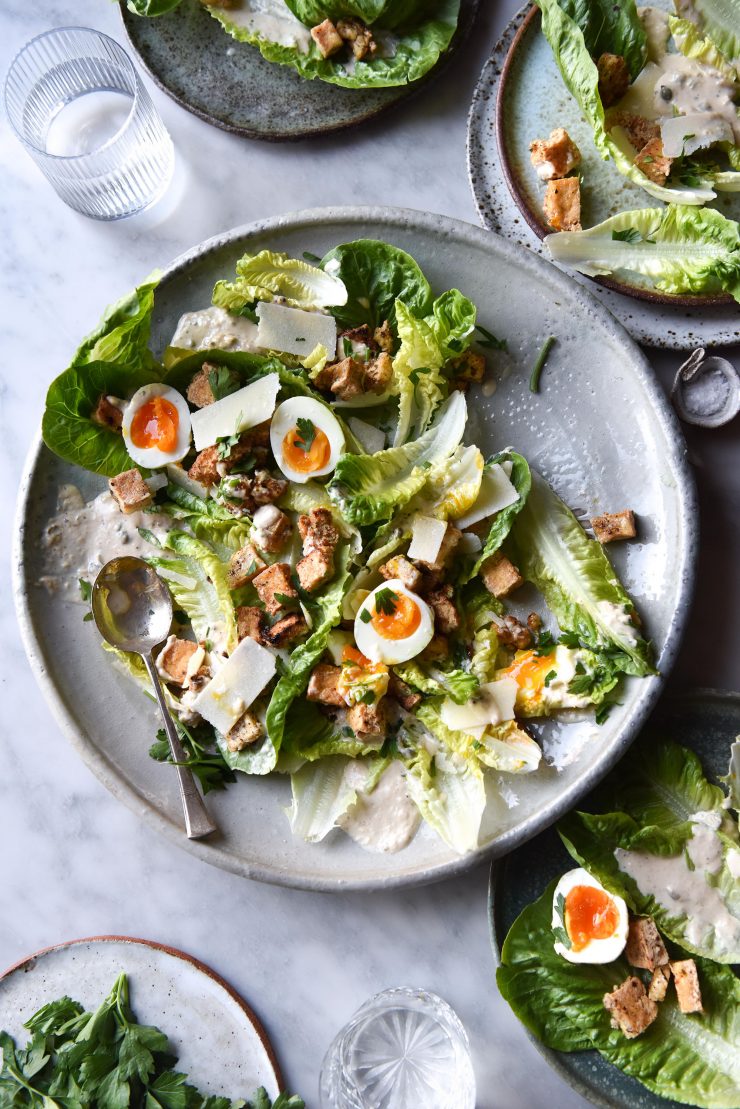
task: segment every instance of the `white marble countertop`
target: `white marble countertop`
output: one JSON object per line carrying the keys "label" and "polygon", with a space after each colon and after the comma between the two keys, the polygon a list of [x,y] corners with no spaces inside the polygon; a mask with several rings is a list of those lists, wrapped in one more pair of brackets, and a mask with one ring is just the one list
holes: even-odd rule
{"label": "white marble countertop", "polygon": [[[496,992],[486,921],[487,866],[462,879],[401,893],[318,895],[262,886],[207,867],[142,826],[91,775],[63,739],[36,687],[17,635],[7,568],[14,499],[26,453],[38,426],[46,387],[106,305],[156,266],[217,231],[264,216],[317,205],[383,203],[436,211],[476,223],[465,165],[466,116],[477,74],[516,2],[483,3],[473,38],[444,77],[423,95],[367,129],[310,143],[272,145],[240,140],[205,125],[154,90],[154,96],[178,150],[177,180],[168,197],[150,213],[111,225],[88,221],[64,207],[3,124],[0,132],[2,345],[0,423],[0,516],[5,534],[1,589],[3,758],[0,774],[0,841],[4,845],[0,900],[0,965],[51,943],[88,934],[121,933],[150,938],[182,948],[214,966],[253,1004],[270,1033],[289,1085],[315,1106],[319,1062],[334,1033],[369,995],[390,985],[419,985],[438,992],[455,1007],[471,1036],[481,1109],[572,1109],[587,1104],[550,1071]],[[740,548],[740,477],[737,421],[727,429],[689,434],[702,505],[702,550],[693,619],[672,683],[733,688],[740,654],[740,594],[736,573]],[[48,0],[41,6],[5,0],[0,17],[0,68],[4,73],[15,51],[35,33],[68,23],[94,26],[126,42],[116,5],[94,0]],[[654,365],[665,386],[678,358],[654,354]]]}

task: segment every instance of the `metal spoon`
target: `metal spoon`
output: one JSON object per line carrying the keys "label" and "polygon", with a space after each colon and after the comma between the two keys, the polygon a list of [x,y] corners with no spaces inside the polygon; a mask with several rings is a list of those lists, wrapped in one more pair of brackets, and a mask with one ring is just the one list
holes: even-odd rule
{"label": "metal spoon", "polygon": [[[163,719],[172,757],[176,764],[182,764],[186,758],[176,728],[165,701],[161,683],[152,654],[152,649],[168,637],[172,620],[172,600],[167,587],[152,567],[140,558],[127,556],[110,560],[100,571],[94,583],[92,593],[92,611],[98,630],[111,645],[124,651],[139,654],[143,660],[150,678]],[[217,829],[209,816],[191,771],[183,765],[176,765],[187,836],[192,839],[205,837]]]}

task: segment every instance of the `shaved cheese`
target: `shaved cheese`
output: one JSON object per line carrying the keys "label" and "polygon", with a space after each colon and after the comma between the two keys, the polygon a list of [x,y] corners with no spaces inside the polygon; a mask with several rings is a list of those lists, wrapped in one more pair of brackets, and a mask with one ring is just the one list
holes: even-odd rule
{"label": "shaved cheese", "polygon": [[191,414],[191,422],[195,448],[199,451],[215,444],[218,439],[230,436],[269,420],[274,412],[276,400],[280,387],[279,375],[275,373],[260,378],[241,389]]}
{"label": "shaved cheese", "polygon": [[163,488],[168,484],[167,477],[161,473],[156,473],[145,479],[145,482],[152,493],[154,493]]}
{"label": "shaved cheese", "polygon": [[214,677],[193,701],[192,708],[217,729],[222,735],[226,735],[275,674],[276,668],[275,655],[249,637],[243,639]]}
{"label": "shaved cheese", "polygon": [[356,417],[348,417],[348,423],[351,430],[360,443],[365,452],[372,455],[384,449],[385,447],[385,433],[367,422]]}
{"label": "shaved cheese", "polygon": [[449,700],[443,701],[440,711],[442,721],[451,731],[463,731],[479,739],[487,726],[501,723],[514,718],[514,708],[518,686],[513,678],[507,677],[482,685],[478,695],[465,704],[459,705]]}
{"label": "shaved cheese", "polygon": [[448,525],[445,521],[430,517],[417,514],[412,524],[412,539],[408,552],[408,557],[413,560],[418,560],[430,563],[436,562]]}
{"label": "shaved cheese", "polygon": [[733,129],[729,121],[718,114],[706,112],[681,115],[661,120],[660,127],[663,152],[667,157],[677,157],[690,155],[700,148],[705,148],[720,142],[734,143]]}
{"label": "shaved cheese", "polygon": [[257,305],[256,311],[259,322],[257,337],[259,346],[265,349],[290,353],[305,357],[311,354],[318,345],[323,346],[328,352],[336,349],[336,322],[332,316],[267,302],[262,302]]}
{"label": "shaved cheese", "polygon": [[171,463],[166,466],[166,472],[169,479],[173,484],[177,484],[187,492],[204,500],[208,499],[209,493],[208,487],[189,476],[187,472],[180,463]]}
{"label": "shaved cheese", "polygon": [[484,472],[480,492],[477,499],[470,510],[461,517],[455,520],[456,526],[461,529],[467,528],[508,506],[516,502],[519,498],[519,493],[509,478],[502,465],[496,463]]}

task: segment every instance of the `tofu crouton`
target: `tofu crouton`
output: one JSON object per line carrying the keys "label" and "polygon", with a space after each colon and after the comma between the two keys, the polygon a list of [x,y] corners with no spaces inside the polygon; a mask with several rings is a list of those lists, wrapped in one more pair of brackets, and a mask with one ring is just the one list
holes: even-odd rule
{"label": "tofu crouton", "polygon": [[603,1004],[612,1017],[612,1026],[621,1030],[627,1038],[634,1038],[641,1034],[658,1016],[658,1005],[648,997],[643,984],[639,978],[631,976],[609,993],[604,995]]}
{"label": "tofu crouton", "polygon": [[486,361],[484,356],[480,353],[469,350],[451,362],[452,368],[456,382],[479,384],[483,381],[486,371]]}
{"label": "tofu crouton", "polygon": [[666,965],[669,961],[669,957],[660,933],[651,917],[630,918],[625,954],[627,961],[634,967],[653,971],[657,967]]}
{"label": "tofu crouton", "polygon": [[338,688],[338,682],[342,672],[340,667],[320,662],[313,670],[310,677],[306,695],[308,700],[339,707],[345,705],[344,699]]}
{"label": "tofu crouton", "polygon": [[288,486],[288,481],[282,478],[277,478],[271,475],[268,470],[260,469],[255,471],[250,484],[250,493],[253,504],[257,507],[274,503],[284,494]]}
{"label": "tofu crouton", "polygon": [[662,965],[655,968],[652,974],[651,980],[648,987],[648,997],[655,1002],[660,1002],[665,999],[670,979],[671,971],[669,965]]}
{"label": "tofu crouton", "polygon": [[239,641],[249,638],[261,643],[264,620],[264,614],[261,609],[256,606],[236,606],[237,633]]}
{"label": "tofu crouton", "polygon": [[388,691],[388,695],[394,698],[401,706],[405,710],[410,712],[422,701],[422,695],[414,690],[405,682],[395,674],[391,672],[389,679]]}
{"label": "tofu crouton", "polygon": [[386,319],[374,332],[374,340],[380,349],[390,354],[393,349],[393,334],[388,320]]}
{"label": "tofu crouton", "polygon": [[195,374],[186,391],[186,396],[189,403],[197,408],[203,408],[215,402],[215,398],[210,383],[210,374],[217,371],[218,367],[205,361],[200,370]]}
{"label": "tofu crouton", "polygon": [[103,394],[99,398],[95,408],[91,414],[91,418],[95,423],[115,431],[120,431],[122,425],[123,413],[122,408],[117,405],[107,396]]}
{"label": "tofu crouton", "polygon": [[549,225],[556,231],[577,231],[582,230],[580,220],[581,213],[580,204],[580,183],[577,177],[570,177],[559,180],[552,180],[548,182],[543,203],[544,214]]}
{"label": "tofu crouton", "polygon": [[671,962],[670,967],[673,974],[679,1006],[682,1013],[703,1012],[703,1007],[696,965],[694,959],[687,959]]}
{"label": "tofu crouton", "polygon": [[433,610],[435,619],[435,629],[443,634],[448,634],[458,629],[460,625],[460,617],[452,600],[453,590],[452,585],[446,585],[427,594],[426,600]]}
{"label": "tofu crouton", "polygon": [[415,560],[417,566],[434,573],[441,573],[444,569],[460,541],[463,533],[452,524],[448,522],[446,531],[444,535],[436,558],[434,562],[428,562],[421,560]]}
{"label": "tofu crouton", "polygon": [[334,523],[333,515],[329,509],[321,507],[310,511],[308,515],[302,515],[298,518],[297,525],[302,542],[303,552],[306,556],[313,551],[333,553],[339,541],[340,535]]}
{"label": "tofu crouton", "polygon": [[347,722],[360,742],[367,744],[381,743],[385,739],[386,725],[385,713],[383,702],[380,701],[374,704],[366,704],[360,701],[350,707],[347,714]]}
{"label": "tofu crouton", "polygon": [[363,375],[364,367],[362,363],[353,357],[348,357],[338,362],[327,365],[314,377],[314,383],[320,390],[333,392],[339,399],[346,400],[359,395],[363,392]]}
{"label": "tofu crouton", "polygon": [[328,58],[343,48],[344,42],[333,22],[327,18],[321,23],[311,28],[310,33],[320,52],[323,58]]}
{"label": "tofu crouton", "polygon": [[292,612],[283,617],[269,628],[264,630],[262,634],[262,640],[279,649],[304,634],[308,631],[308,626],[302,614],[298,612]]}
{"label": "tofu crouton", "polygon": [[386,391],[390,383],[392,375],[392,360],[388,352],[381,352],[364,366],[363,385],[365,392],[370,392],[380,395]]}
{"label": "tofu crouton", "polygon": [[184,688],[188,684],[193,668],[197,669],[204,657],[204,649],[194,642],[170,636],[157,657],[157,670],[166,682],[170,682]]}
{"label": "tofu crouton", "polygon": [[481,566],[481,577],[487,591],[497,598],[502,598],[509,595],[524,584],[524,580],[516,566],[504,555],[499,551],[490,556]]}
{"label": "tofu crouton", "polygon": [[128,514],[138,511],[148,506],[152,501],[152,493],[138,469],[134,468],[109,479],[108,483],[111,494],[123,513]]}
{"label": "tofu crouton", "polygon": [[634,514],[632,510],[627,509],[616,513],[608,513],[592,518],[591,523],[596,538],[602,545],[613,541],[632,538],[637,534]]}
{"label": "tofu crouton", "polygon": [[655,137],[642,148],[634,159],[634,163],[649,179],[658,184],[664,184],[668,177],[672,166],[673,159],[664,154],[662,141],[661,137]]}
{"label": "tofu crouton", "polygon": [[379,566],[379,573],[387,580],[398,579],[411,591],[417,591],[422,581],[422,575],[413,563],[402,555],[392,556],[385,564]]}
{"label": "tofu crouton", "polygon": [[622,111],[618,111],[610,115],[609,127],[620,125],[625,131],[630,142],[636,151],[640,151],[649,143],[660,136],[660,128],[658,124],[642,116]]}
{"label": "tofu crouton", "polygon": [[288,541],[292,532],[292,525],[289,517],[273,504],[261,506],[254,514],[252,537],[260,550],[269,553],[276,553],[283,549]]}
{"label": "tofu crouton", "polygon": [[227,734],[225,738],[228,749],[233,753],[237,753],[252,745],[264,736],[265,732],[264,726],[254,714],[247,709],[241,716]]}
{"label": "tofu crouton", "polygon": [[259,573],[266,568],[266,564],[251,543],[247,543],[231,556],[228,572],[228,583],[230,589],[236,589],[249,583]]}
{"label": "tofu crouton", "polygon": [[546,181],[563,178],[579,165],[581,160],[580,151],[565,129],[561,127],[552,131],[548,139],[536,139],[530,145],[530,160],[540,179]]}
{"label": "tofu crouton", "polygon": [[503,623],[497,626],[497,633],[499,641],[504,645],[513,647],[517,650],[526,650],[532,646],[533,639],[531,630],[515,617],[512,615],[508,615],[503,618]]}
{"label": "tofu crouton", "polygon": [[296,563],[296,573],[301,587],[308,592],[312,592],[331,578],[334,572],[334,564],[331,552],[319,550],[313,550]]}
{"label": "tofu crouton", "polygon": [[337,30],[342,39],[350,44],[355,60],[361,60],[372,59],[377,50],[377,44],[374,39],[371,31],[363,21],[357,18],[349,18],[337,21]]}
{"label": "tofu crouton", "polygon": [[597,67],[599,79],[598,88],[603,107],[608,108],[617,103],[625,94],[630,84],[630,73],[625,57],[609,53],[604,53],[597,59]]}
{"label": "tofu crouton", "polygon": [[291,580],[291,573],[290,566],[286,563],[276,563],[269,566],[253,579],[253,584],[269,615],[275,615],[288,605],[298,598],[298,594]]}
{"label": "tofu crouton", "polygon": [[221,477],[218,467],[219,459],[218,447],[214,445],[206,448],[197,455],[188,472],[190,478],[208,487],[218,483]]}

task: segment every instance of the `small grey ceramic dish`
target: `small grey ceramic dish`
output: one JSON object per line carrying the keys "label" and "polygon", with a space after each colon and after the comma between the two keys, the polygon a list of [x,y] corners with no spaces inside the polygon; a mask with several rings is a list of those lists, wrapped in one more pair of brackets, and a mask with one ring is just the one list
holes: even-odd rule
{"label": "small grey ceramic dish", "polygon": [[740,410],[740,374],[728,360],[717,356],[707,356],[704,348],[697,348],[692,354],[678,369],[671,390],[671,400],[680,419],[687,423],[711,429],[723,426],[733,420]]}
{"label": "small grey ceramic dish", "polygon": [[175,10],[152,19],[135,15],[127,8],[126,0],[119,0],[123,23],[131,45],[154,82],[179,105],[205,121],[220,128],[245,137],[277,142],[310,138],[366,123],[422,89],[439,75],[469,35],[480,0],[462,0],[457,30],[449,47],[429,73],[409,85],[374,89],[346,89],[318,80],[305,80],[291,67],[267,61],[254,46],[234,40],[197,0],[184,0]]}
{"label": "small grey ceramic dish", "polygon": [[[481,73],[468,119],[468,171],[475,202],[483,225],[550,258],[541,240],[548,230],[540,218],[542,185],[529,162],[529,142],[564,125],[580,147],[588,189],[584,193],[584,226],[590,226],[619,211],[659,204],[640,188],[623,178],[611,163],[603,161],[595,149],[591,129],[581,117],[580,110],[563,83],[548,42],[541,33],[539,10],[527,3],[509,23]],[[614,313],[636,340],[651,346],[690,350],[700,345],[727,345],[740,340],[740,308],[731,297],[669,297],[648,287],[625,286],[609,279],[593,279],[566,268],[573,280],[590,288],[596,297]],[[740,194],[721,194],[716,204],[729,218],[740,218]]]}
{"label": "small grey ceramic dish", "polygon": [[[635,743],[648,742],[651,734],[661,734],[695,751],[709,777],[715,780],[726,774],[730,758],[730,746],[740,732],[740,693],[700,689],[668,697],[659,706],[645,731]],[[511,926],[522,910],[539,896],[552,879],[575,865],[552,828],[492,867],[489,891],[489,928],[495,964],[499,964],[503,942]],[[678,1103],[658,1096],[608,1062],[595,1051],[566,1053],[552,1050],[528,1033],[538,1050],[564,1081],[594,1105],[608,1109],[679,1109]]]}
{"label": "small grey ceramic dish", "polygon": [[[321,256],[334,245],[362,237],[382,238],[413,254],[436,290],[458,287],[478,304],[481,324],[508,340],[509,355],[499,354],[492,368],[493,395],[471,394],[469,436],[487,453],[513,442],[573,507],[591,517],[598,510],[632,507],[639,517],[640,538],[613,551],[614,565],[639,606],[664,676],[672,666],[688,614],[696,559],[695,493],[680,427],[642,352],[595,298],[541,259],[477,227],[426,213],[388,208],[322,209],[272,218],[209,240],[169,265],[157,294],[152,333],[153,350],[163,351],[182,312],[209,304],[214,281],[230,273],[241,254],[268,248],[299,256],[307,250]],[[183,840],[177,786],[168,766],[151,762],[146,753],[158,725],[146,697],[105,655],[79,606],[48,594],[40,585],[43,532],[63,483],[75,482],[88,500],[104,487],[104,481],[61,462],[39,443],[33,447],[19,497],[15,554],[17,610],[26,649],[37,679],[64,733],[102,782],[147,822],[202,859],[247,877],[310,889],[377,889],[429,882],[463,872],[485,858],[502,855],[542,830],[575,804],[623,754],[657,698],[662,678],[628,679],[621,703],[599,729],[591,721],[546,724],[539,733],[547,760],[535,775],[493,778],[478,851],[459,858],[425,825],[406,849],[392,856],[367,853],[338,830],[312,846],[292,836],[284,811],[290,800],[289,783],[278,775],[245,778],[222,793],[209,793],[209,809],[222,832],[204,841]],[[537,395],[528,391],[528,377],[544,336],[558,335]]]}
{"label": "small grey ceramic dish", "polygon": [[218,974],[198,960],[178,950],[150,941],[119,936],[103,936],[76,940],[47,948],[18,962],[0,975],[0,1027],[11,1034],[18,1044],[25,1045],[28,1035],[22,1024],[43,1005],[67,995],[92,1011],[106,998],[120,972],[128,975],[131,1005],[139,1023],[155,1025],[166,1034],[178,1057],[178,1066],[199,1089],[210,1094],[233,1098],[248,1097],[261,1085],[273,1099],[283,1088],[281,1073],[265,1031],[250,1007]]}

